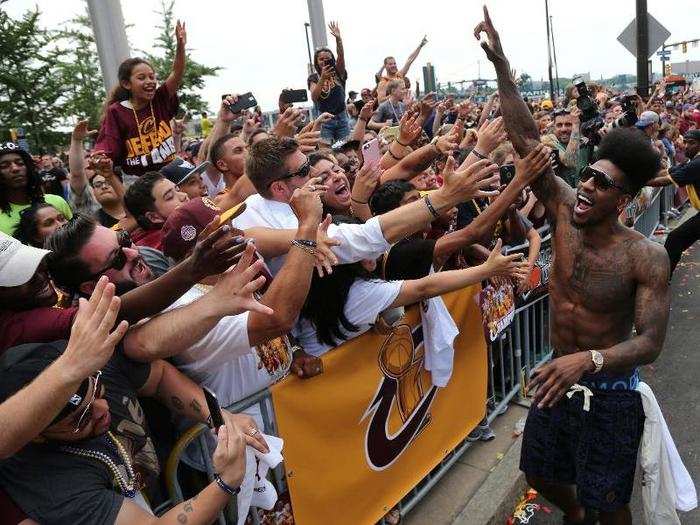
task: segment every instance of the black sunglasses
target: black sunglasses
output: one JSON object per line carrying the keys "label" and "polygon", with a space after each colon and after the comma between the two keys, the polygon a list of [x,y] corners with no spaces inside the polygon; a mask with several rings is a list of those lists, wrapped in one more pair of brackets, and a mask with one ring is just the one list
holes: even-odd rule
{"label": "black sunglasses", "polygon": [[614,188],[624,193],[627,193],[624,188],[616,184],[612,178],[607,174],[590,166],[587,166],[579,171],[579,176],[580,182],[585,182],[592,178],[594,179],[594,184],[597,189],[604,191]]}
{"label": "black sunglasses", "polygon": [[279,178],[272,181],[268,184],[268,188],[274,182],[285,180],[295,177],[300,177],[304,178],[308,176],[310,172],[311,166],[308,160],[294,172],[289,173]]}
{"label": "black sunglasses", "polygon": [[108,265],[99,271],[89,276],[87,280],[93,280],[97,279],[111,269],[118,271],[123,269],[127,261],[127,256],[124,251],[124,248],[128,248],[132,246],[133,242],[129,234],[126,230],[118,230],[116,233],[117,237],[118,247],[119,247],[116,253]]}
{"label": "black sunglasses", "polygon": [[95,375],[90,378],[93,380],[93,387],[90,400],[86,405],[79,417],[78,417],[74,433],[79,433],[85,426],[85,425],[89,420],[89,416],[92,412],[92,406],[96,398],[100,388],[101,383],[100,379],[102,372],[98,370]]}
{"label": "black sunglasses", "polygon": [[561,109],[561,108],[553,111],[553,116],[568,115],[570,114],[570,111],[566,109]]}

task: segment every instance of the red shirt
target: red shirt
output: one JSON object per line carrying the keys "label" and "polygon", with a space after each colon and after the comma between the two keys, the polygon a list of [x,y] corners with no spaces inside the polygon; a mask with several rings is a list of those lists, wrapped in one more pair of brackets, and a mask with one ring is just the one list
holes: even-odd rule
{"label": "red shirt", "polygon": [[138,226],[130,235],[134,243],[138,246],[145,246],[153,248],[160,251],[163,251],[163,233],[162,229],[155,229],[145,230]]}
{"label": "red shirt", "polygon": [[110,105],[101,126],[95,149],[104,151],[112,160],[115,166],[121,167],[124,173],[139,176],[148,171],[157,171],[175,157],[175,147],[170,121],[175,116],[178,106],[178,94],[170,95],[165,82],[157,88],[151,104],[137,111],[136,116],[131,106],[127,107],[121,102],[116,102]]}
{"label": "red shirt", "polygon": [[14,346],[27,343],[52,342],[58,340],[69,339],[72,324],[78,308],[74,307],[66,308],[44,307],[23,311],[0,311],[0,353]]}

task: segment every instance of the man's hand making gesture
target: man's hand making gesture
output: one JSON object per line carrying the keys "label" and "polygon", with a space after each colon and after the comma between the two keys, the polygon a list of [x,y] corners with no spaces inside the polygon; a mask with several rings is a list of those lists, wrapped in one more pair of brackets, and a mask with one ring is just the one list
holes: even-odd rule
{"label": "man's hand making gesture", "polygon": [[[508,62],[502,48],[499,35],[492,23],[487,7],[483,6],[484,20],[477,25],[474,30],[474,36],[479,41],[481,46],[484,50],[489,60],[494,63]],[[485,32],[488,39],[488,42],[481,42],[481,32]]]}

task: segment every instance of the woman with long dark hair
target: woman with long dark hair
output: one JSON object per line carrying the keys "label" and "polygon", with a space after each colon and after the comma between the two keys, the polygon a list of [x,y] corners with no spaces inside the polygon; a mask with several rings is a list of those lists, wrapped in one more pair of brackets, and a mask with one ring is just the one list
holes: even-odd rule
{"label": "woman with long dark hair", "polygon": [[185,69],[185,56],[186,34],[185,25],[178,20],[176,26],[177,47],[172,72],[159,87],[154,69],[147,61],[141,58],[130,58],[121,63],[118,72],[119,84],[112,89],[106,101],[104,114],[95,148],[95,154],[104,153],[112,159],[114,166],[120,168],[125,176],[124,184],[128,185],[137,177],[148,171],[157,171],[173,159],[176,151],[172,130],[170,122],[177,112],[178,104],[177,90],[182,80]]}
{"label": "woman with long dark hair", "polygon": [[316,73],[309,76],[307,81],[313,102],[320,113],[331,113],[334,117],[329,121],[324,123],[321,129],[321,138],[324,143],[331,145],[335,142],[346,138],[350,132],[349,122],[345,102],[345,86],[347,79],[343,46],[340,31],[336,22],[330,22],[329,28],[336,41],[337,59],[329,48],[321,48],[316,50],[314,54],[314,66]]}
{"label": "woman with long dark hair", "polygon": [[[294,334],[306,352],[317,357],[347,340],[363,334],[374,324],[379,314],[388,309],[408,305],[474,284],[495,276],[523,278],[527,275],[527,262],[519,259],[520,255],[505,256],[501,254],[501,244],[500,239],[485,263],[471,268],[434,273],[419,279],[399,281],[385,281],[375,277],[376,261],[363,260],[357,263],[336,266],[331,274],[320,277],[315,273],[312,279],[311,287]],[[334,218],[336,222],[359,222],[355,219],[343,216]]]}

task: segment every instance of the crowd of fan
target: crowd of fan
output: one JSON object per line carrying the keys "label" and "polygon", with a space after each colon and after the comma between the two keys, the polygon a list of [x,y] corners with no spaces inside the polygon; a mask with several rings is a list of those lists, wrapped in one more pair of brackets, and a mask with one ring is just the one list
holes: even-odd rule
{"label": "crowd of fan", "polygon": [[[292,373],[305,380],[323,372],[321,356],[332,348],[369,330],[382,313],[498,276],[510,277],[519,293],[527,290],[540,247],[540,229],[547,224],[545,210],[528,187],[548,167],[575,187],[593,155],[610,156],[621,141],[652,140],[664,160],[659,180],[696,156],[700,142],[700,96],[689,90],[669,95],[662,86],[646,101],[635,101],[636,129],[599,129],[599,147],[583,136],[575,86],[556,104],[547,99],[527,102],[540,128],[543,143],[524,159],[516,155],[500,114],[497,93],[484,102],[431,93],[415,99],[406,73],[427,41],[423,39],[401,70],[393,57],[387,57],[371,86],[346,95],[347,72],[339,25],[329,25],[337,46],[316,50],[308,88],[319,116],[304,124],[302,110],[281,99],[279,119],[270,130],[263,126],[260,111],[235,111],[240,98],[232,94],[223,100],[215,121],[201,120],[204,138],[183,136],[185,125],[176,118],[179,86],[186,68],[184,24],[176,29],[178,47],[171,75],[160,84],[148,62],[133,57],[119,66],[119,84],[106,101],[103,121],[93,144],[86,120],[74,126],[65,170],[60,158],[47,154],[37,158],[10,142],[0,148],[0,360],[0,457],[1,515],[47,523],[152,523],[151,511],[163,498],[161,467],[177,435],[193,423],[210,421],[201,386],[211,389],[226,407]],[[225,423],[211,443],[216,480],[202,489],[196,460],[190,458],[190,497],[159,519],[197,523],[211,521],[242,484],[254,482],[249,451],[268,452],[259,414],[224,413]],[[588,87],[607,125],[623,114],[620,94],[596,85]],[[528,258],[501,255],[502,245],[529,244]],[[266,506],[254,496],[238,497],[239,515],[244,522],[249,506]]]}

